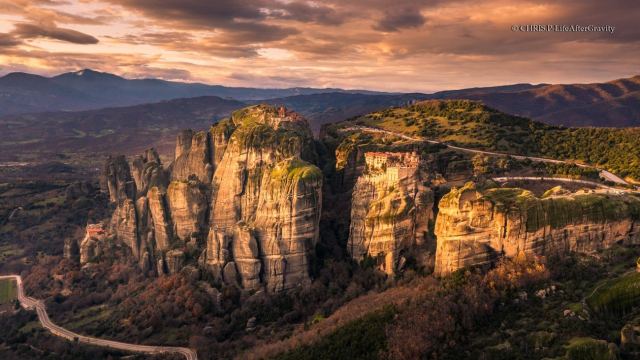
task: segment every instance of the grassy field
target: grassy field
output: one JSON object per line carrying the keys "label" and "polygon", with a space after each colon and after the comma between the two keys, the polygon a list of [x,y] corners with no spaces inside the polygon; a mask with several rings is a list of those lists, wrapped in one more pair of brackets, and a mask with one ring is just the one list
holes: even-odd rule
{"label": "grassy field", "polygon": [[626,313],[631,307],[640,303],[640,273],[632,273],[618,278],[613,279],[596,289],[593,294],[586,299],[587,303],[591,309],[597,312],[616,313]]}
{"label": "grassy field", "polygon": [[16,285],[15,281],[8,279],[0,280],[0,304],[7,304],[11,302],[16,299],[17,293]]}
{"label": "grassy field", "polygon": [[112,311],[103,305],[96,305],[82,310],[78,312],[73,315],[66,321],[63,322],[64,326],[70,329],[81,331],[90,328],[94,327],[102,321],[108,318]]}

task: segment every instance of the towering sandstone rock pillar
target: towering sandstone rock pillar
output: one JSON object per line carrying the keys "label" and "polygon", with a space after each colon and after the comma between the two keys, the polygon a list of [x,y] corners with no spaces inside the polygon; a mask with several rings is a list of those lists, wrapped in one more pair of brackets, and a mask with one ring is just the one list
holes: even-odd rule
{"label": "towering sandstone rock pillar", "polygon": [[402,253],[408,251],[417,245],[424,245],[428,222],[432,218],[433,196],[432,190],[424,185],[425,177],[422,173],[419,156],[412,152],[366,152],[365,157],[366,169],[358,179],[353,190],[350,231],[348,243],[348,250],[354,259],[361,260],[366,256],[376,258],[378,266],[388,274],[393,274],[397,269]]}
{"label": "towering sandstone rock pillar", "polygon": [[[242,283],[248,286],[255,286],[256,275],[262,274],[261,281],[269,291],[280,291],[309,281],[308,258],[312,252],[318,239],[318,229],[321,206],[322,174],[318,168],[301,159],[313,157],[312,136],[305,120],[294,113],[279,113],[273,108],[265,106],[256,106],[237,111],[232,115],[231,122],[218,124],[226,129],[234,128],[213,176],[210,227],[206,255],[206,263],[214,274],[220,279],[229,266],[235,268]],[[256,240],[256,246],[244,244]]]}
{"label": "towering sandstone rock pillar", "polygon": [[281,291],[309,282],[309,261],[318,240],[321,203],[322,173],[317,167],[303,159],[314,161],[316,157],[312,135],[305,120],[295,113],[265,105],[258,105],[236,111],[229,119],[221,120],[207,132],[184,131],[178,134],[175,161],[165,171],[156,152],[151,150],[133,160],[131,169],[124,157],[110,158],[106,166],[106,181],[112,201],[117,205],[111,224],[112,233],[131,248],[133,255],[143,268],[155,268],[159,273],[180,271],[193,256],[193,251],[201,251],[199,262],[219,280],[253,290],[264,288],[272,292]]}
{"label": "towering sandstone rock pillar", "polygon": [[530,254],[543,255],[560,251],[576,251],[587,252],[608,247],[617,242],[636,243],[640,240],[640,198],[627,194],[579,193],[550,192],[540,199],[527,190],[515,188],[500,188],[480,189],[473,183],[467,183],[464,187],[452,189],[439,203],[439,212],[436,220],[435,233],[437,238],[436,273],[446,274],[464,267],[488,265],[502,256],[511,257]]}

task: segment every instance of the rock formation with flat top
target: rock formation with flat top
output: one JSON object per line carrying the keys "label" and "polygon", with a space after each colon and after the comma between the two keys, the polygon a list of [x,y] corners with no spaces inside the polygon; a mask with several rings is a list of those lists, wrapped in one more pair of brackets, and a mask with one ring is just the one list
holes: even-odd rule
{"label": "rock formation with flat top", "polygon": [[[231,118],[234,128],[213,176],[209,234],[205,261],[215,276],[220,277],[227,264],[233,262],[244,285],[254,286],[257,271],[262,275],[261,281],[269,291],[278,291],[309,282],[308,259],[317,242],[321,200],[322,175],[319,169],[302,158],[313,158],[312,135],[305,120],[294,113],[278,113],[275,108],[259,105],[234,112]],[[257,251],[244,243],[255,239]],[[233,249],[244,249],[239,253]],[[260,259],[260,265],[253,260]]]}
{"label": "rock formation with flat top", "polygon": [[640,240],[640,199],[634,195],[590,192],[567,193],[556,189],[539,199],[529,191],[517,188],[497,188],[481,189],[472,182],[460,188],[454,188],[441,199],[435,226],[437,240],[436,263],[435,273],[446,274],[464,267],[489,265],[502,256],[513,257],[523,255],[546,255],[554,252],[569,251],[589,252],[608,247],[617,242],[636,243]]}

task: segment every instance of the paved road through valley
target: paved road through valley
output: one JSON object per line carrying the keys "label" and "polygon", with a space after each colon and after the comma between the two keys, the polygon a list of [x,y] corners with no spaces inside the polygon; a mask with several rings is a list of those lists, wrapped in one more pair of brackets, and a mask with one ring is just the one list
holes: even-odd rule
{"label": "paved road through valley", "polygon": [[111,349],[149,354],[176,353],[184,356],[186,360],[197,360],[197,354],[194,350],[183,347],[143,345],[133,344],[91,337],[78,334],[57,325],[50,320],[43,301],[25,295],[21,277],[18,275],[3,275],[0,279],[12,279],[16,281],[18,299],[22,307],[29,310],[36,310],[39,320],[43,327],[56,336],[61,337],[67,340],[74,341],[95,346],[106,347]]}

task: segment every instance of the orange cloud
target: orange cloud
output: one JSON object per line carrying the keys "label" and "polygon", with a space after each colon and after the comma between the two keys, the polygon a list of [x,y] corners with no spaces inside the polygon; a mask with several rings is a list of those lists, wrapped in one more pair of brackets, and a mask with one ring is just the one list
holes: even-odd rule
{"label": "orange cloud", "polygon": [[[632,0],[538,1],[492,0],[480,3],[469,0],[396,0],[307,1],[257,0],[98,0],[56,1],[0,0],[0,41],[0,71],[25,70],[49,74],[89,67],[135,77],[155,77],[238,86],[322,86],[377,89],[392,91],[422,91],[523,82],[573,82],[600,81],[632,75],[637,72],[637,60],[640,55],[640,29],[636,24],[640,16],[640,4]],[[510,31],[511,24],[591,24],[616,26],[615,33],[522,33]]]}

